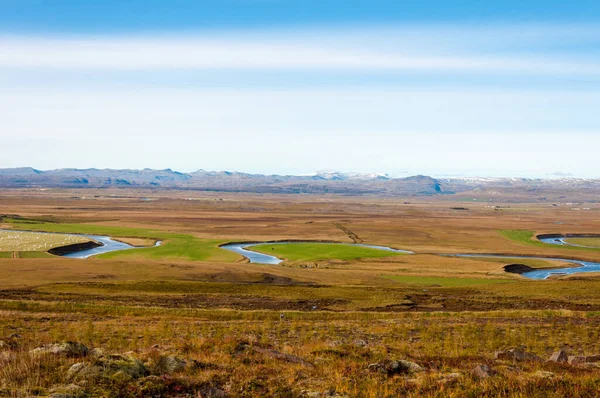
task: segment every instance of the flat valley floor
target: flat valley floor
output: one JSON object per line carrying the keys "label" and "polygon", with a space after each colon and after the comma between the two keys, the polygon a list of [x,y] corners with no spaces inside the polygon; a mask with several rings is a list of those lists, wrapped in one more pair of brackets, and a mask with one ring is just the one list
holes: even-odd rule
{"label": "flat valley floor", "polygon": [[[34,231],[93,234],[153,242],[161,239],[162,246],[109,253],[85,260],[33,254],[27,250],[0,253],[0,396],[59,396],[302,397],[490,396],[596,397],[600,387],[600,274],[587,273],[535,281],[504,270],[505,265],[517,263],[534,268],[556,268],[573,266],[561,260],[458,258],[447,254],[497,254],[600,261],[600,248],[561,247],[535,241],[535,234],[600,234],[600,204],[551,202],[515,203],[495,197],[445,196],[394,198],[305,195],[253,195],[211,192],[117,189],[63,190],[0,190],[0,228]],[[415,254],[355,259],[340,254],[340,249],[318,254],[283,251],[292,257],[277,265],[254,264],[218,246],[230,242],[263,242],[283,240],[327,241],[381,245],[411,251]]]}

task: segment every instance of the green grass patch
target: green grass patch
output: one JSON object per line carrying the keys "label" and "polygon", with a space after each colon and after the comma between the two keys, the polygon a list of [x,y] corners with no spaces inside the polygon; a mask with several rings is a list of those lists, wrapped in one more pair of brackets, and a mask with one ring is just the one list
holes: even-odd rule
{"label": "green grass patch", "polygon": [[506,238],[522,244],[546,248],[558,249],[562,249],[582,251],[596,251],[600,250],[600,248],[590,247],[584,247],[564,245],[557,245],[546,243],[540,241],[535,238],[535,232],[528,230],[499,230],[499,234]]}
{"label": "green grass patch", "polygon": [[238,258],[237,254],[220,249],[219,245],[227,242],[226,241],[207,239],[200,239],[191,235],[183,234],[171,234],[166,234],[163,242],[161,246],[128,250],[124,251],[117,251],[103,254],[98,256],[98,258],[108,259],[119,258],[119,259],[141,257],[149,259],[162,259],[166,258],[175,259],[199,261],[206,261],[206,260],[235,262]]}
{"label": "green grass patch", "polygon": [[418,284],[431,286],[452,287],[460,287],[478,285],[485,285],[501,283],[513,282],[512,280],[502,279],[465,278],[441,277],[413,276],[391,275],[386,275],[385,278],[393,280],[397,282],[409,284]]}
{"label": "green grass patch", "polygon": [[12,252],[0,252],[0,258],[11,258],[12,256]]}
{"label": "green grass patch", "polygon": [[403,253],[394,252],[344,244],[300,242],[299,243],[281,244],[264,244],[251,247],[251,250],[275,256],[290,261],[313,261],[334,259],[345,260],[350,260],[362,258],[375,258],[395,256],[403,254]]}

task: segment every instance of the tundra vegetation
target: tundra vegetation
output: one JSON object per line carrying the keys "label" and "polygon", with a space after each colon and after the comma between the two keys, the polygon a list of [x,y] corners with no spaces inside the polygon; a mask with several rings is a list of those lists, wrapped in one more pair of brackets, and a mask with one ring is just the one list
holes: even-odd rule
{"label": "tundra vegetation", "polygon": [[[0,254],[0,396],[244,397],[259,396],[299,397],[488,396],[593,397],[600,389],[600,276],[590,273],[535,281],[504,271],[504,265],[518,263],[534,268],[572,266],[564,261],[536,259],[459,258],[439,254],[492,253],[600,261],[600,249],[547,245],[532,239],[541,233],[600,233],[600,221],[564,206],[541,203],[502,203],[502,197],[492,198],[500,205],[510,206],[510,211],[500,211],[484,203],[469,203],[468,209],[448,196],[405,199],[339,196],[249,195],[196,192],[192,202],[188,190],[2,190],[0,228],[107,235],[148,246],[161,239],[163,245],[110,253],[85,260],[61,258],[40,251],[33,257]],[[356,246],[318,244],[266,245],[254,248],[286,259],[279,265],[251,264],[236,254],[219,248],[224,242],[265,242],[285,239],[366,243],[410,250],[417,254],[370,251]],[[585,205],[595,211],[599,205],[592,203]]]}

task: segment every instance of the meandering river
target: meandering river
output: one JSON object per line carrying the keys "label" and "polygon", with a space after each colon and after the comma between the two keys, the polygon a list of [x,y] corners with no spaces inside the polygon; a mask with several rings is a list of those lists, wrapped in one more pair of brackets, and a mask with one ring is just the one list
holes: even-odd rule
{"label": "meandering river", "polygon": [[[108,236],[81,234],[59,233],[51,232],[53,234],[57,234],[81,236],[87,238],[100,244],[100,246],[95,247],[83,250],[68,252],[59,255],[62,257],[84,259],[97,255],[117,251],[119,251],[140,248],[140,247],[133,246],[126,243],[115,240]],[[6,231],[21,232],[28,232],[46,234],[50,232],[29,231],[8,230]],[[158,240],[153,247],[160,246],[162,242]]]}
{"label": "meandering river", "polygon": [[[553,275],[564,275],[591,272],[600,272],[600,263],[572,259],[556,258],[547,258],[531,256],[505,255],[477,254],[448,254],[447,256],[478,258],[501,258],[513,260],[524,259],[551,260],[573,263],[573,267],[566,268],[546,269],[541,269],[523,273],[522,276],[531,279],[546,279]],[[221,246],[221,248],[240,254],[248,259],[251,263],[268,264],[280,264],[283,260],[271,255],[249,250],[251,247],[264,244],[294,244],[303,242],[291,241],[282,241],[280,242],[240,243],[232,243]],[[410,251],[394,249],[389,247],[363,244],[353,244],[339,243],[342,244],[367,247],[380,250],[392,251],[410,254],[415,254]],[[574,245],[567,242],[561,237],[540,238],[540,240],[545,243],[561,245]]]}
{"label": "meandering river", "polygon": [[[600,272],[600,263],[573,259],[559,258],[549,258],[532,256],[477,254],[442,254],[446,256],[478,258],[501,258],[514,261],[520,259],[553,260],[572,263],[574,267],[534,270],[520,274],[530,279],[546,279],[553,275],[565,275],[592,272]],[[99,243],[101,246],[91,248],[79,251],[67,252],[62,257],[83,259],[105,253],[140,248],[113,239],[108,236],[79,234],[67,234],[82,236]],[[222,245],[221,248],[237,253],[247,258],[251,263],[266,264],[280,264],[283,260],[272,255],[257,252],[249,249],[254,246],[266,244],[289,244],[308,243],[300,241],[280,241],[274,242],[234,243]],[[331,242],[309,242],[315,244],[324,244],[331,243],[362,247],[408,254],[413,254],[415,252],[382,246],[365,244],[355,244]],[[566,241],[564,237],[557,235],[553,236],[539,237],[540,241],[550,244],[580,246]],[[159,246],[162,242],[158,240],[154,246]]]}
{"label": "meandering river", "polygon": [[[300,243],[323,244],[327,244],[338,243],[336,242],[312,242],[290,241],[279,241],[277,242],[242,243],[233,243],[222,245],[221,248],[240,254],[248,259],[251,263],[266,264],[278,264],[284,261],[274,256],[253,251],[247,249],[254,246],[266,244],[272,245],[273,244],[296,244]],[[389,247],[364,244],[349,244],[343,243],[344,245],[364,247],[380,250],[411,254],[415,254],[413,252],[404,250],[394,249]]]}

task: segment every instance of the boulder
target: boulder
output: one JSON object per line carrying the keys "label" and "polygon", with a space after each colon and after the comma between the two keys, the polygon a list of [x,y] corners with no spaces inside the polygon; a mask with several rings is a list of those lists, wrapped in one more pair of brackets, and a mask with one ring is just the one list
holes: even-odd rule
{"label": "boulder", "polygon": [[198,395],[199,398],[225,398],[228,396],[226,392],[218,388],[214,387],[204,387],[199,390]]}
{"label": "boulder", "polygon": [[527,352],[521,348],[513,348],[501,351],[496,351],[494,355],[496,359],[501,360],[507,360],[519,362],[530,361],[542,361],[542,358],[534,354]]}
{"label": "boulder", "polygon": [[60,356],[71,357],[83,357],[87,356],[89,352],[88,348],[84,345],[80,343],[72,342],[67,342],[63,343],[59,343],[47,344],[36,348],[30,351],[30,354],[35,355],[40,355],[51,354]]}
{"label": "boulder", "polygon": [[109,378],[115,377],[120,378],[128,378],[137,379],[148,374],[148,370],[140,360],[126,355],[114,354],[100,357],[88,363],[76,363],[68,370],[68,374],[71,379]]}
{"label": "boulder", "polygon": [[11,335],[4,339],[0,340],[0,350],[5,350],[16,349],[20,346],[20,342],[19,340],[21,336],[17,334],[11,334]]}
{"label": "boulder", "polygon": [[178,372],[183,370],[187,367],[187,362],[181,359],[171,355],[167,356],[161,356],[156,362],[155,366],[157,373],[165,373],[169,374]]}
{"label": "boulder", "polygon": [[69,379],[76,375],[77,374],[83,369],[87,366],[86,365],[85,363],[75,363],[69,368],[67,372],[67,376]]}
{"label": "boulder", "polygon": [[101,348],[94,348],[89,351],[89,356],[96,357],[101,357],[106,355],[107,354],[105,350]]}
{"label": "boulder", "polygon": [[568,361],[568,354],[565,350],[561,350],[554,352],[549,359],[548,362],[565,363]]}
{"label": "boulder", "polygon": [[491,369],[488,365],[484,364],[479,364],[472,369],[471,373],[474,377],[482,379],[489,378],[491,375]]}
{"label": "boulder", "polygon": [[590,356],[569,356],[567,360],[568,363],[572,365],[581,365],[591,363],[600,362],[600,355],[592,355]]}
{"label": "boulder", "polygon": [[414,362],[409,361],[405,360],[386,360],[368,365],[368,369],[374,372],[383,373],[388,375],[401,374],[409,374],[416,373],[424,371],[422,367]]}
{"label": "boulder", "polygon": [[572,365],[581,365],[587,363],[587,358],[584,356],[575,356],[573,355],[568,357],[568,363]]}
{"label": "boulder", "polygon": [[83,388],[74,384],[70,384],[72,385],[62,386],[56,387],[50,390],[50,397],[55,398],[74,398],[83,397],[86,395]]}

